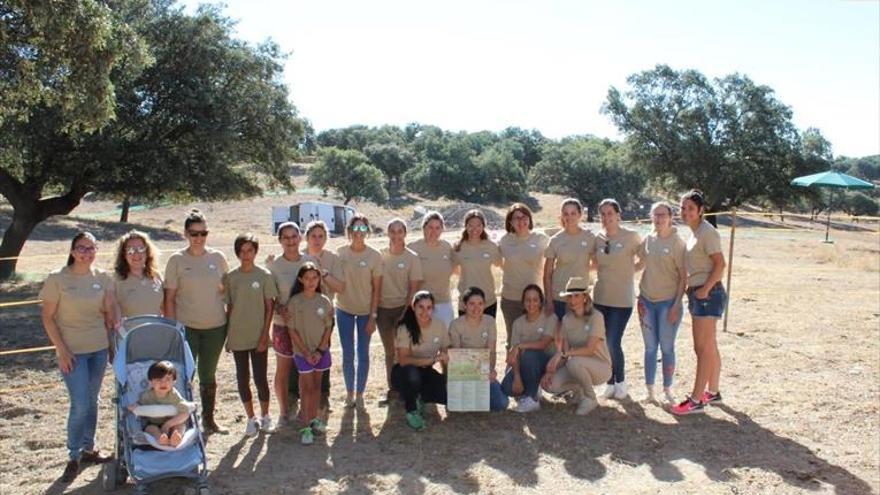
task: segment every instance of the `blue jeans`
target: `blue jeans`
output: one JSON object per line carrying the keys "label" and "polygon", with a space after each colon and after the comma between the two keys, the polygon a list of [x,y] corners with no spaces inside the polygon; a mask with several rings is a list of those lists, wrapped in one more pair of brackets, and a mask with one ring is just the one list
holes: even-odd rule
{"label": "blue jeans", "polygon": [[502,390],[502,386],[496,381],[490,381],[490,411],[502,411],[507,409],[509,402],[509,398]]}
{"label": "blue jeans", "polygon": [[707,299],[696,299],[694,292],[702,286],[692,287],[687,291],[688,299],[688,308],[690,313],[693,318],[707,318],[720,319],[722,316],[727,304],[727,294],[721,282],[715,284],[709,291]]}
{"label": "blue jeans", "polygon": [[[519,358],[519,370],[523,384],[524,392],[523,396],[537,398],[541,377],[543,376],[547,364],[552,356],[548,355],[545,351],[529,349],[522,352]],[[512,385],[513,385],[514,373],[512,368],[509,367],[501,383],[501,388],[504,394],[508,396],[513,396]]]}
{"label": "blue jeans", "polygon": [[663,388],[667,388],[672,386],[675,367],[675,340],[680,322],[681,322],[684,308],[680,308],[679,315],[675,322],[669,324],[668,315],[676,299],[654,302],[640,296],[639,300],[645,309],[645,314],[641,322],[641,326],[645,348],[644,362],[645,370],[645,383],[652,386],[655,382],[658,345],[662,353]]}
{"label": "blue jeans", "polygon": [[356,389],[357,393],[363,393],[365,389],[369,370],[369,354],[370,338],[366,332],[366,326],[370,315],[354,315],[336,308],[336,321],[339,329],[338,333],[343,352],[343,360],[342,367],[346,389],[349,393],[355,389],[355,326],[357,330],[357,374]]}
{"label": "blue jeans", "polygon": [[83,451],[94,451],[97,416],[97,401],[108,360],[108,350],[104,349],[93,353],[75,354],[75,364],[69,374],[61,374],[68,391],[70,403],[67,425],[67,446],[71,460],[79,460]]}
{"label": "blue jeans", "polygon": [[632,307],[623,308],[619,307],[613,307],[595,304],[595,308],[601,312],[604,318],[606,333],[606,341],[612,361],[612,375],[607,384],[621,383],[625,381],[625,359],[622,347],[622,338],[628,322],[632,313]]}

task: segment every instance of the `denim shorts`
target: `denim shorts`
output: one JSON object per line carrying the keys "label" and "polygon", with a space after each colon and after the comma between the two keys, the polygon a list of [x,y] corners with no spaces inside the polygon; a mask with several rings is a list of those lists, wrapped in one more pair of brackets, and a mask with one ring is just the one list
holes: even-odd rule
{"label": "denim shorts", "polygon": [[726,307],[727,301],[727,294],[722,284],[719,282],[710,290],[707,299],[697,299],[693,293],[702,286],[693,287],[687,290],[688,300],[688,308],[691,316],[695,318],[711,318],[720,319]]}

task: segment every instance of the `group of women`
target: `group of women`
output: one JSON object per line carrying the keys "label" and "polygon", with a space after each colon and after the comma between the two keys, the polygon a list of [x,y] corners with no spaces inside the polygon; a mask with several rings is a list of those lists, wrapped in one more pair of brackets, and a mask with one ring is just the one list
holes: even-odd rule
{"label": "group of women", "polygon": [[[663,392],[674,414],[700,413],[705,405],[719,401],[720,360],[714,330],[727,302],[721,279],[725,266],[718,233],[703,217],[705,202],[701,192],[693,190],[681,197],[681,218],[690,232],[684,241],[673,226],[673,207],[659,202],[651,208],[653,231],[645,237],[620,225],[621,207],[611,198],[597,205],[602,227],[596,233],[581,226],[585,208],[576,199],[564,199],[560,209],[561,228],[552,238],[535,230],[530,208],[517,202],[507,210],[504,235],[496,242],[488,237],[485,216],[477,209],[467,213],[460,238],[451,243],[443,239],[444,217],[433,211],[422,219],[422,239],[406,244],[407,223],[395,218],[386,225],[388,246],[378,250],[365,243],[373,228],[366,217],[357,213],[347,224],[347,242],[334,253],[324,248],[329,234],[323,222],[312,222],[303,229],[289,221],[277,230],[282,254],[269,258],[265,268],[255,263],[260,242],[250,234],[239,236],[234,244],[239,266],[231,271],[224,253],[207,246],[208,223],[196,209],[183,222],[187,247],[170,255],[163,278],[156,269],[158,252],[145,234],[133,231],[119,239],[113,275],[94,268],[97,240],[89,233],[79,233],[72,241],[67,265],[49,275],[42,289],[43,324],[54,346],[70,399],[67,446],[71,456],[63,477],[73,479],[81,462],[103,462],[108,459],[95,448],[97,397],[107,360],[113,351],[112,333],[123,317],[156,313],[182,322],[197,364],[204,430],[225,433],[215,420],[217,363],[225,347],[235,358],[239,394],[248,416],[247,435],[276,428],[269,414],[269,389],[266,377],[268,346],[276,352],[275,392],[282,424],[288,422],[290,378],[299,386],[303,444],[326,429],[316,414],[318,402],[326,403],[329,390],[330,336],[335,327],[341,345],[346,407],[363,408],[369,369],[371,335],[378,329],[385,353],[386,401],[398,397],[404,402],[407,423],[414,429],[425,428],[424,403],[446,401],[445,369],[450,347],[488,348],[491,356],[490,409],[506,410],[510,396],[517,399],[516,411],[529,412],[540,408],[541,388],[577,404],[576,414],[588,414],[599,405],[593,386],[605,383],[604,398],[628,397],[622,337],[635,306],[645,342],[645,381],[648,399],[653,401],[658,346],[662,353]],[[682,296],[687,292],[698,364],[693,389],[685,399],[675,404],[671,388],[675,367],[674,339],[683,314]],[[496,374],[497,311],[499,304],[505,324],[505,368],[500,381]],[[255,416],[249,385],[252,370],[262,416]],[[492,267],[502,271],[499,302]],[[454,274],[458,277],[458,298],[454,301],[450,285]],[[643,270],[636,298],[634,275]],[[299,250],[304,235],[307,249]]]}

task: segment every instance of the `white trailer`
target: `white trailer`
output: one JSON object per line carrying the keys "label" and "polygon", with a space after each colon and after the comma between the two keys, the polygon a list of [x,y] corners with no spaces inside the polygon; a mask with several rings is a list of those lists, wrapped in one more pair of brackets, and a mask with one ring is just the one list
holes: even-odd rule
{"label": "white trailer", "polygon": [[303,230],[310,221],[319,220],[324,222],[331,234],[342,235],[350,218],[356,213],[353,207],[320,202],[301,202],[288,207],[272,207],[272,216],[273,234],[277,234],[279,225],[288,221],[296,222]]}

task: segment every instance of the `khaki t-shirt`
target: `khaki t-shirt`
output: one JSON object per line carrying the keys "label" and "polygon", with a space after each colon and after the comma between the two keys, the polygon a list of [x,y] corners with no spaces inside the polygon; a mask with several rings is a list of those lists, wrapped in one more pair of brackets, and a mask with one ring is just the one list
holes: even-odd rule
{"label": "khaki t-shirt", "polygon": [[192,256],[184,249],[172,254],[167,263],[165,272],[164,283],[166,289],[175,289],[176,318],[188,327],[195,329],[210,329],[222,326],[226,323],[224,289],[222,283],[223,276],[229,269],[225,255],[220,251],[206,247],[206,253],[200,256]]}
{"label": "khaki t-shirt", "polygon": [[685,244],[674,228],[672,234],[664,239],[653,233],[645,237],[640,247],[640,256],[645,262],[644,271],[640,283],[640,295],[653,302],[666,301],[675,298],[680,281],[679,271],[684,267]]}
{"label": "khaki t-shirt", "polygon": [[424,282],[422,288],[431,292],[434,297],[436,303],[449,303],[451,299],[450,287],[452,271],[452,247],[449,242],[440,239],[437,246],[430,246],[422,239],[411,243],[408,247],[418,255],[422,265],[423,280]]}
{"label": "khaki t-shirt", "polygon": [[460,274],[458,283],[459,299],[459,309],[464,311],[464,303],[460,296],[470,287],[479,287],[485,294],[485,303],[486,307],[496,304],[495,283],[491,267],[501,260],[501,253],[497,245],[490,240],[486,239],[474,246],[467,242],[462,242],[458,251],[452,253],[453,264],[460,266]]}
{"label": "khaki t-shirt", "polygon": [[[639,250],[641,239],[637,232],[620,226],[618,234],[610,239],[604,231],[597,233],[594,253],[598,264],[597,282],[594,288],[593,298],[596,304],[613,307],[626,308],[633,307],[635,298],[634,289],[635,257]],[[606,244],[608,248],[608,254],[604,253]]]}
{"label": "khaki t-shirt", "polygon": [[268,270],[260,266],[255,266],[251,272],[244,272],[238,267],[229,272],[224,279],[224,284],[226,288],[226,302],[232,306],[229,318],[227,341],[230,350],[237,351],[254,349],[258,346],[260,337],[266,324],[265,317],[266,299],[274,299],[279,296],[274,277]]}
{"label": "khaki t-shirt", "polygon": [[502,298],[515,301],[520,301],[525,287],[530,284],[537,284],[541,286],[543,254],[549,243],[549,239],[544,233],[531,232],[528,237],[521,239],[513,233],[506,233],[499,242],[499,249],[504,260],[503,267],[502,287],[501,292]]}
{"label": "khaki t-shirt", "polygon": [[482,319],[476,327],[472,327],[468,321],[466,315],[462,315],[451,322],[449,329],[450,339],[449,347],[460,348],[489,348],[490,344],[496,341],[497,332],[495,319],[488,315],[482,315]]}
{"label": "khaki t-shirt", "polygon": [[555,258],[555,262],[552,280],[553,299],[560,301],[565,300],[559,297],[559,293],[564,290],[567,282],[572,277],[583,277],[589,286],[590,277],[589,272],[589,258],[595,250],[596,236],[589,230],[581,230],[577,235],[571,235],[562,230],[551,238],[544,255],[548,259]]}
{"label": "khaki t-shirt", "polygon": [[380,253],[375,249],[367,245],[362,252],[355,252],[351,250],[350,246],[346,245],[338,249],[339,262],[335,276],[345,282],[345,290],[337,295],[337,304],[338,308],[350,314],[357,315],[367,315],[371,313],[372,278],[382,276],[382,261]]}
{"label": "khaki t-shirt", "polygon": [[[178,414],[189,412],[189,406],[176,388],[171,388],[167,394],[163,397],[159,397],[154,390],[150,389],[145,390],[137,401],[139,405],[171,405],[175,406]],[[146,420],[148,424],[161,425],[173,416],[159,418],[147,417]]]}
{"label": "khaki t-shirt", "polygon": [[[536,320],[530,322],[525,314],[521,316],[514,321],[512,326],[510,347],[517,345],[536,342],[547,336],[554,337],[558,321],[557,317],[553,314],[547,314],[542,311]],[[555,346],[552,342],[545,350],[547,352],[555,352]]]}
{"label": "khaki t-shirt", "polygon": [[601,339],[604,342],[598,346],[594,356],[611,365],[611,360],[607,345],[605,342],[605,329],[604,318],[601,312],[593,307],[592,314],[586,318],[577,317],[573,313],[569,312],[563,317],[561,330],[563,338],[567,341],[570,349],[582,347],[586,345],[589,338],[594,337]]}
{"label": "khaki t-shirt", "polygon": [[398,327],[395,343],[395,348],[407,348],[411,349],[412,357],[419,358],[431,358],[437,355],[440,350],[449,347],[449,335],[445,326],[440,320],[434,318],[428,328],[421,329],[420,341],[418,345],[413,345],[409,332],[406,327],[402,325]]}
{"label": "khaki t-shirt", "polygon": [[416,253],[406,247],[401,254],[391,254],[388,247],[381,249],[383,263],[382,282],[382,289],[379,303],[379,307],[386,308],[397,308],[408,304],[407,298],[410,282],[423,280],[421,261]]}
{"label": "khaki t-shirt", "polygon": [[704,219],[698,228],[696,232],[692,232],[686,243],[686,251],[685,260],[688,276],[688,287],[697,287],[705,283],[712,271],[714,265],[710,257],[713,254],[722,252],[720,234],[713,226]]}
{"label": "khaki t-shirt", "polygon": [[164,295],[162,279],[157,275],[153,280],[145,277],[136,277],[130,274],[124,279],[116,275],[115,286],[116,299],[121,309],[122,317],[130,317],[140,315],[159,315],[162,305]]}
{"label": "khaki t-shirt", "polygon": [[[311,261],[317,264],[317,260],[306,254],[302,254],[298,260],[294,261],[287,260],[283,255],[279,255],[270,262],[267,267],[272,274],[278,291],[278,296],[276,303],[278,308],[285,306],[290,297],[291,290],[295,282],[300,269],[305,262]],[[281,326],[285,325],[284,318],[276,311],[273,317],[273,324]],[[322,291],[325,290],[325,284],[322,284]]]}
{"label": "khaki t-shirt", "polygon": [[[312,351],[318,349],[325,331],[334,325],[334,310],[333,305],[329,298],[322,294],[318,294],[311,298],[306,297],[302,292],[289,299],[287,305],[289,318],[287,324],[288,328],[296,331],[302,339],[306,348]],[[298,347],[293,345],[294,353],[299,356],[303,356]]]}
{"label": "khaki t-shirt", "polygon": [[[342,275],[340,263],[337,254],[327,250],[322,250],[317,259],[322,270],[325,270],[337,278],[341,279]],[[322,293],[332,301],[333,301],[336,294],[327,284],[322,281]],[[315,256],[303,253],[303,256],[309,256],[313,258]]]}
{"label": "khaki t-shirt", "polygon": [[75,354],[85,354],[107,349],[109,345],[103,310],[104,297],[107,290],[113,290],[113,278],[109,273],[93,268],[86,274],[78,275],[72,272],[70,267],[66,266],[49,274],[38,296],[45,302],[57,303],[57,311],[54,319],[63,341],[70,351]]}

